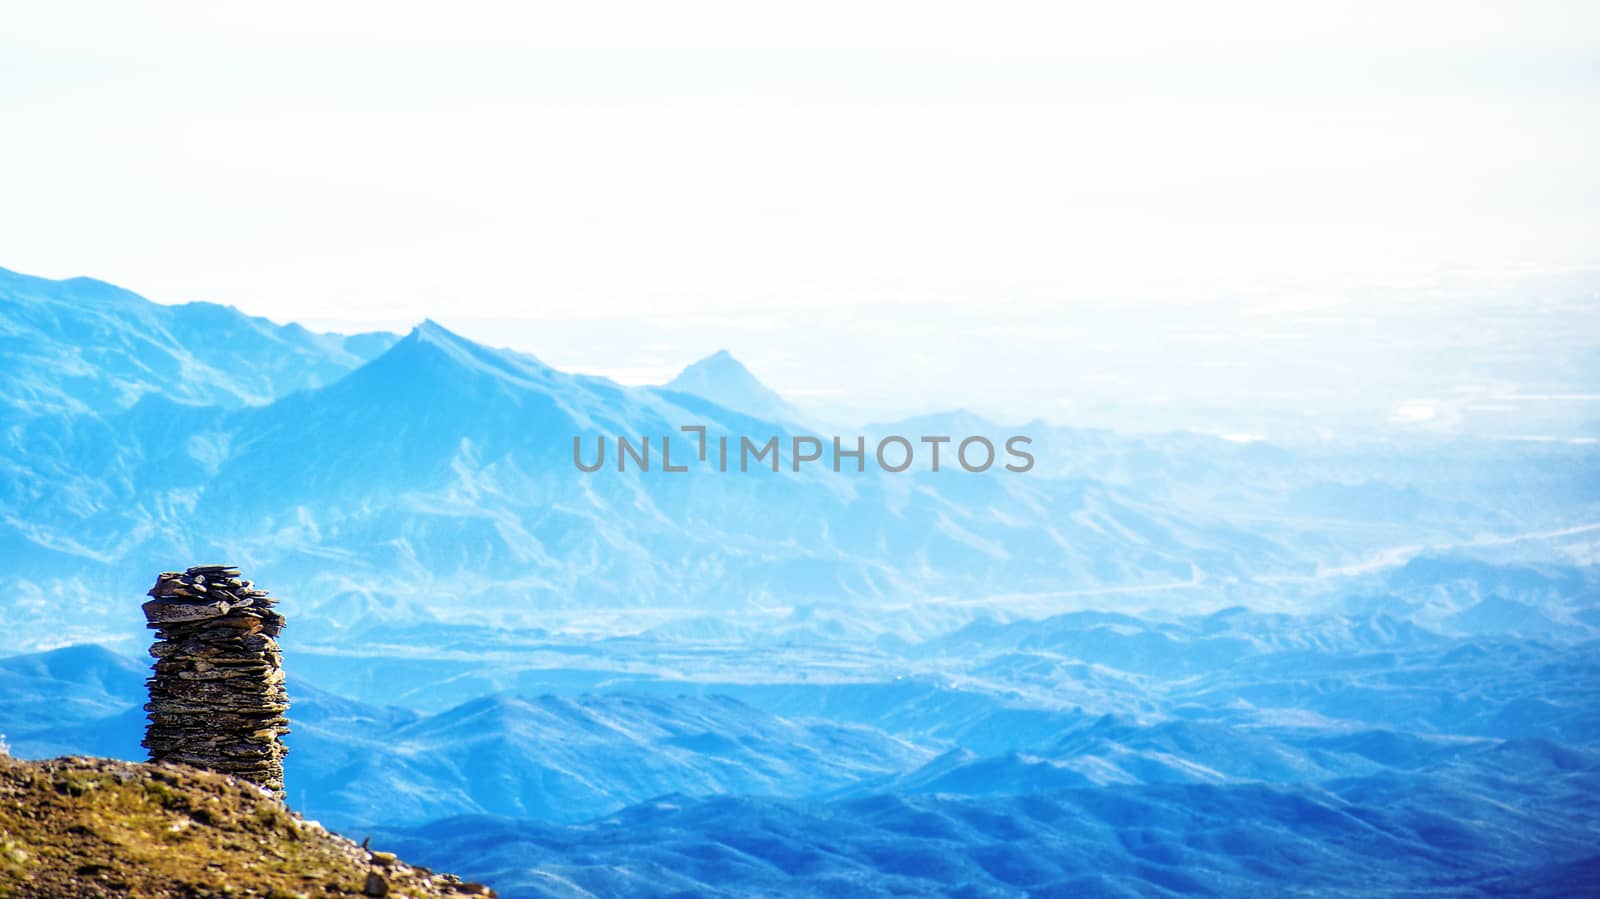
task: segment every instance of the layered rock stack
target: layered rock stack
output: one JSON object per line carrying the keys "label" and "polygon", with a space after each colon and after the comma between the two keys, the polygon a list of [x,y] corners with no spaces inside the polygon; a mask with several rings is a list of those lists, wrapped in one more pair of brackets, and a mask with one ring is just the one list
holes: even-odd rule
{"label": "layered rock stack", "polygon": [[207,565],[161,574],[142,608],[158,638],[149,651],[156,659],[149,686],[149,723],[143,745],[149,750],[150,760],[179,762],[247,779],[282,797],[284,745],[281,738],[289,731],[286,713],[289,707],[277,637],[285,619],[272,609],[275,601],[229,566]]}

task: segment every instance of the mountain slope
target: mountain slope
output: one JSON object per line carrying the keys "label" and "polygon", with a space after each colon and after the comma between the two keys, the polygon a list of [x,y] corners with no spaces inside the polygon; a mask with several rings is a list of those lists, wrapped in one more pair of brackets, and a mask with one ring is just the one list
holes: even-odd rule
{"label": "mountain slope", "polygon": [[[1197,609],[1316,600],[1328,580],[1441,532],[1477,536],[1535,524],[1500,499],[1533,495],[1546,523],[1584,523],[1596,453],[1583,447],[1451,450],[1446,463],[1237,444],[1193,434],[1130,439],[1035,424],[1039,465],[1029,474],[855,470],[850,466],[738,470],[738,442],[786,435],[790,425],[677,389],[633,388],[553,370],[529,355],[477,345],[429,321],[332,383],[322,383],[387,340],[333,338],[246,320],[218,308],[159,307],[99,282],[50,282],[9,275],[23,301],[0,308],[11,327],[3,386],[28,414],[0,430],[0,607],[12,612],[0,648],[18,650],[96,641],[134,647],[144,636],[136,616],[103,615],[103,597],[140,595],[150,574],[183,559],[230,557],[282,594],[300,632],[335,646],[351,634],[439,623],[637,633],[691,615],[760,634],[779,622],[799,640],[868,632],[912,639],[959,626],[989,609],[1026,618],[1109,601]],[[763,403],[772,398],[730,357],[715,356],[676,385],[716,395],[714,383],[734,384]],[[1493,604],[1452,619],[1466,607],[1425,598],[1436,622],[1490,630],[1521,609]],[[962,411],[885,426],[957,437],[996,425]],[[1177,636],[1147,632],[1123,641],[1112,629],[1096,636],[1158,668]],[[735,458],[726,472],[700,460],[681,425],[704,424],[710,446],[728,438]],[[653,439],[651,472],[617,471],[617,438]],[[1571,631],[1581,612],[1534,607],[1520,626],[1547,633]],[[581,472],[574,463],[573,442],[610,447],[601,471]],[[663,472],[660,440],[672,435],[673,458],[689,472]],[[1435,499],[1460,495],[1471,481],[1472,502]]]}
{"label": "mountain slope", "polygon": [[295,390],[328,384],[382,352],[395,338],[386,334],[335,335],[313,333],[298,325],[279,325],[207,302],[164,307],[120,288],[92,279],[49,280],[0,269],[0,386],[0,419],[22,416],[117,412],[149,394],[188,404],[235,406],[266,403]]}
{"label": "mountain slope", "polygon": [[[880,778],[914,767],[930,756],[926,750],[866,726],[778,717],[723,696],[580,695],[571,697],[491,695],[431,716],[344,699],[291,677],[292,722],[286,770],[289,798],[302,812],[338,828],[411,823],[466,813],[510,814],[570,822],[595,817],[661,794],[709,795],[737,793],[799,797],[825,793],[864,779]],[[141,760],[145,665],[87,645],[0,660],[0,729],[18,756],[33,757],[94,752]]]}
{"label": "mountain slope", "polygon": [[781,396],[764,385],[740,362],[725,349],[691,364],[665,385],[662,389],[695,395],[734,411],[769,422],[790,423],[798,421],[799,415]]}
{"label": "mountain slope", "polygon": [[0,754],[0,895],[38,899],[90,899],[137,896],[196,896],[408,895],[414,897],[493,896],[488,888],[405,864],[389,853],[371,852],[296,815],[257,788],[234,779],[181,766],[131,764],[79,757],[29,763]]}
{"label": "mountain slope", "polygon": [[645,697],[626,695],[526,698],[496,695],[359,740],[321,726],[298,727],[290,760],[291,797],[305,796],[306,810],[331,822],[417,822],[471,811],[562,821],[586,820],[661,794],[807,796],[830,791],[859,780],[901,771],[928,757],[927,751],[862,726],[780,719],[725,697]]}
{"label": "mountain slope", "polygon": [[1545,883],[1548,895],[1592,896],[1593,827],[1600,826],[1600,756],[1536,741],[1517,741],[1474,752],[1415,775],[1376,774],[1323,786],[1244,784],[1163,784],[1074,789],[980,799],[879,795],[828,804],[732,797],[698,801],[672,796],[576,827],[478,817],[382,832],[386,840],[413,856],[493,879],[507,897],[652,896],[675,892],[699,896],[1038,896],[1321,895],[1326,896],[1477,895],[1504,883]]}
{"label": "mountain slope", "polygon": [[[825,467],[717,471],[709,461],[671,475],[660,470],[660,438],[674,434],[674,458],[694,463],[695,447],[677,428],[687,422],[706,425],[709,440],[766,439],[784,429],[680,392],[624,388],[604,379],[564,374],[522,354],[481,346],[426,322],[377,358],[327,387],[293,393],[269,404],[227,411],[194,409],[152,397],[110,418],[41,420],[17,432],[30,451],[0,459],[15,475],[0,479],[0,562],[6,595],[73,606],[108,585],[137,594],[130,572],[162,570],[171,558],[226,557],[248,562],[253,575],[288,597],[286,611],[320,633],[432,619],[497,625],[547,625],[549,611],[654,607],[741,612],[796,604],[846,606],[861,612],[884,603],[1101,584],[1183,583],[1201,566],[1219,572],[1241,572],[1245,556],[1280,565],[1291,553],[1214,518],[1199,520],[1091,480],[1007,474],[838,472]],[[573,464],[573,439],[592,447],[619,437],[656,439],[654,469],[616,471],[614,442],[605,470],[585,474]],[[110,634],[72,633],[68,640],[112,639]],[[954,606],[928,613],[965,614]]]}
{"label": "mountain slope", "polygon": [[68,754],[89,754],[128,759],[145,757],[139,743],[145,724],[142,706],[147,696],[144,681],[150,668],[128,657],[91,645],[0,659],[0,730],[17,754],[35,758]]}

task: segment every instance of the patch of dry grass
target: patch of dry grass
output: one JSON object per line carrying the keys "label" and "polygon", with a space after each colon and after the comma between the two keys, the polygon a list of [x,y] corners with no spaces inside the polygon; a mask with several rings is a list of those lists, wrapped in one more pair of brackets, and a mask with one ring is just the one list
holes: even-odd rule
{"label": "patch of dry grass", "polygon": [[225,776],[168,764],[142,765],[87,758],[68,758],[29,763],[0,755],[0,897],[7,899],[89,899],[93,897],[273,897],[363,896],[452,897],[493,894],[484,888],[404,864],[387,853],[371,852],[298,817],[258,787]]}

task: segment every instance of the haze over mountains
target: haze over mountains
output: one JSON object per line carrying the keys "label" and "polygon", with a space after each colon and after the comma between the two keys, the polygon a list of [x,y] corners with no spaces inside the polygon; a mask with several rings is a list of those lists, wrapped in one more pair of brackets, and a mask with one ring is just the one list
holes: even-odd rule
{"label": "haze over mountains", "polygon": [[700,423],[714,436],[807,433],[810,427],[730,355],[718,353],[664,386],[636,388],[556,370],[530,355],[485,347],[427,321],[405,335],[322,336],[215,307],[160,307],[97,281],[51,282],[5,272],[0,285],[0,575],[0,729],[20,756],[89,753],[139,759],[147,636],[137,605],[159,570],[226,560],[283,597],[293,725],[287,777],[295,807],[358,838],[369,830],[416,860],[491,881],[507,896],[706,895],[1148,895],[1282,892],[1284,883],[1323,893],[1593,891],[1600,701],[1600,447],[1440,438],[1285,447],[1184,433],[1139,437],[1034,422],[1004,426],[960,409],[869,426],[864,433],[1031,435],[1039,462],[1031,473],[831,471],[577,471],[571,439],[660,436]]}
{"label": "haze over mountains", "polygon": [[[319,630],[431,619],[501,625],[596,627],[596,612],[631,610],[633,625],[713,609],[778,620],[796,610],[918,605],[909,619],[856,614],[858,625],[919,632],[921,615],[956,624],[989,596],[1048,597],[1083,590],[1161,591],[1212,579],[1306,578],[1418,539],[1445,542],[1586,524],[1598,499],[1592,451],[1585,447],[1434,444],[1396,463],[1389,453],[1333,448],[1295,453],[1189,435],[1134,440],[1031,423],[1041,461],[1029,476],[816,471],[724,475],[697,467],[683,475],[576,471],[570,440],[672,434],[683,424],[705,424],[715,435],[766,437],[794,426],[749,415],[783,406],[728,356],[713,356],[661,391],[556,371],[529,356],[470,343],[430,321],[395,342],[380,334],[339,339],[266,324],[220,307],[160,307],[96,281],[53,282],[7,274],[4,328],[24,351],[5,374],[0,586],[11,603],[75,623],[20,626],[0,638],[16,650],[87,639],[128,643],[137,632],[97,614],[100,594],[138,595],[150,573],[197,557],[234,559],[286,597],[291,614]],[[894,426],[907,432],[1019,431],[961,416]]]}

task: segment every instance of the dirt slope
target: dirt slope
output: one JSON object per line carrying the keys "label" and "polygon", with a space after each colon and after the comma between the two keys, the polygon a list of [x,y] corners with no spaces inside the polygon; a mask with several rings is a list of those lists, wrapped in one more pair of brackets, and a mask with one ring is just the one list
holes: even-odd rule
{"label": "dirt slope", "polygon": [[12,899],[88,899],[92,897],[308,897],[339,896],[440,897],[493,896],[487,888],[404,864],[389,853],[370,851],[297,816],[258,787],[228,777],[174,765],[143,765],[84,757],[28,762],[0,754],[0,897]]}

